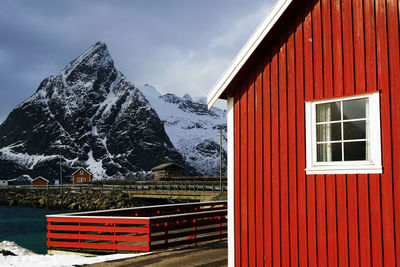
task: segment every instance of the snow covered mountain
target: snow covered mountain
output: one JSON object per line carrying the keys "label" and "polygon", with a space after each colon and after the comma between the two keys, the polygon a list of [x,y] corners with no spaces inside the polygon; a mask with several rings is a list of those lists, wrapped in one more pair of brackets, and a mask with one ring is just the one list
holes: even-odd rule
{"label": "snow covered mountain", "polygon": [[186,163],[194,168],[203,175],[210,176],[215,176],[219,175],[220,167],[219,151],[220,135],[220,126],[222,126],[223,142],[223,150],[222,154],[223,166],[223,173],[225,173],[226,164],[226,111],[218,108],[212,108],[208,111],[206,98],[201,98],[193,99],[187,94],[182,97],[179,97],[173,94],[168,94],[162,95],[152,86],[147,84],[138,87],[155,110],[164,124],[165,129],[173,145],[183,157]]}
{"label": "snow covered mountain", "polygon": [[132,178],[145,175],[151,168],[163,162],[174,161],[186,166],[189,173],[196,174],[195,170],[187,165],[170,140],[159,117],[140,91],[117,70],[105,44],[98,42],[69,64],[59,74],[45,79],[33,95],[14,109],[0,126],[0,178],[7,179],[28,175],[32,178],[41,175],[51,180],[58,178],[59,168],[59,147],[63,155],[64,176],[67,181],[74,169],[80,166],[86,167],[98,179],[114,177]]}

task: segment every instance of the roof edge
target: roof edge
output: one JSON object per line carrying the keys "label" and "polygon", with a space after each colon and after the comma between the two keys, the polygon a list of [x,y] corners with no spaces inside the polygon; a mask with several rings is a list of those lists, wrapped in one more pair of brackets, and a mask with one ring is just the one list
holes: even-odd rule
{"label": "roof edge", "polygon": [[71,174],[72,176],[76,174],[78,171],[83,170],[85,171],[92,176],[93,176],[93,174],[85,168],[83,167],[79,167],[76,171]]}
{"label": "roof edge", "polygon": [[249,58],[258,46],[267,35],[278,20],[288,7],[294,0],[278,0],[264,19],[259,25],[255,31],[251,36],[246,43],[239,52],[226,70],[214,86],[208,93],[207,98],[208,107],[211,108],[219,98],[233,79]]}
{"label": "roof edge", "polygon": [[39,176],[37,177],[31,181],[31,184],[34,180],[35,181],[39,179],[41,179],[47,181],[49,184],[50,181],[45,178],[41,176]]}

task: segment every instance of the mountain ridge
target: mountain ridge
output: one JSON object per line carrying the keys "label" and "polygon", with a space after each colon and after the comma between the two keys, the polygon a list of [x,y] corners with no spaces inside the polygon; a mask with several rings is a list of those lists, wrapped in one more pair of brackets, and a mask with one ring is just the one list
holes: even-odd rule
{"label": "mountain ridge", "polygon": [[[27,175],[32,178],[41,175],[53,180],[59,176],[59,150],[61,146],[63,158],[63,167],[65,175],[71,174],[77,167],[84,167],[91,171],[97,179],[120,178],[129,179],[148,177],[151,167],[172,160],[186,167],[186,174],[198,175],[206,172],[197,170],[197,165],[190,161],[179,145],[178,151],[175,147],[174,136],[166,133],[170,121],[159,118],[163,116],[152,104],[152,98],[125,78],[123,74],[115,68],[114,62],[105,43],[97,42],[66,66],[62,71],[43,80],[33,95],[15,108],[0,125],[0,177],[10,179]],[[180,98],[172,94],[161,95],[162,101],[176,104],[187,111],[208,113],[201,104],[197,104],[188,96]]]}

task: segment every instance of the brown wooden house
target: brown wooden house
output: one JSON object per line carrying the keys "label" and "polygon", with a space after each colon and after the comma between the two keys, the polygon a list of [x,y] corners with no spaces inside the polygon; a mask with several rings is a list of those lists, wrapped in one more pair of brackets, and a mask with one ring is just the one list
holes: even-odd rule
{"label": "brown wooden house", "polygon": [[178,177],[182,176],[182,173],[183,167],[178,164],[177,164],[173,162],[169,163],[165,163],[152,168],[152,170],[154,173],[154,178],[155,180],[159,180],[165,178]]}
{"label": "brown wooden house", "polygon": [[90,182],[92,182],[92,177],[93,175],[88,171],[84,168],[80,168],[77,170],[72,174],[73,178],[73,183],[74,185],[79,184],[84,184]]}
{"label": "brown wooden house", "polygon": [[31,185],[34,187],[47,187],[49,183],[49,180],[46,179],[40,176],[38,176],[38,177],[31,181]]}

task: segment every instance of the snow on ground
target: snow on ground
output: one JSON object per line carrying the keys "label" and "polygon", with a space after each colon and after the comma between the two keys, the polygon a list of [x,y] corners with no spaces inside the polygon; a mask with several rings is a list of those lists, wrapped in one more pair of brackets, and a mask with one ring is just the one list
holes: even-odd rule
{"label": "snow on ground", "polygon": [[4,256],[0,255],[0,266],[5,267],[33,266],[38,267],[63,267],[80,265],[87,264],[92,264],[96,263],[109,261],[140,256],[145,255],[150,253],[128,254],[116,254],[100,256],[88,257],[72,254],[68,254],[46,255],[36,254],[29,250],[21,247],[16,244],[16,243],[8,241],[4,241],[0,243],[0,250],[8,250],[19,256]]}
{"label": "snow on ground", "polygon": [[5,267],[29,266],[42,267],[65,267],[103,262],[134,257],[149,254],[147,253],[143,253],[139,254],[117,254],[101,256],[92,257],[88,257],[77,255],[70,254],[58,255],[33,255],[11,256],[0,256],[0,266]]}

